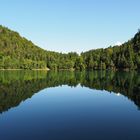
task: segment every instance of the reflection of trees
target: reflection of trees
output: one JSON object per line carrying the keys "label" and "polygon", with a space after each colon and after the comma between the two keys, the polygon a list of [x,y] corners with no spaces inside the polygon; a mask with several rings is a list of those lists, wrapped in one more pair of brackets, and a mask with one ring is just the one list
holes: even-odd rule
{"label": "reflection of trees", "polygon": [[140,74],[134,71],[135,72],[121,72],[103,71],[75,72],[59,71],[61,72],[30,71],[0,71],[0,112],[6,111],[7,110],[12,107],[17,106],[21,103],[20,102],[32,97],[32,95],[45,88],[50,87],[54,87],[62,85],[76,86],[80,83],[83,86],[88,87],[92,89],[103,90],[105,90],[116,93],[120,93],[126,96],[133,101],[139,108],[140,106]]}
{"label": "reflection of trees", "polygon": [[82,83],[82,85],[91,88],[101,90],[105,90],[116,93],[116,94],[118,93],[122,94],[126,96],[133,101],[139,108],[140,106],[140,73],[139,75],[136,71],[130,72],[121,72],[103,71],[96,71],[92,72],[88,72],[88,73]]}

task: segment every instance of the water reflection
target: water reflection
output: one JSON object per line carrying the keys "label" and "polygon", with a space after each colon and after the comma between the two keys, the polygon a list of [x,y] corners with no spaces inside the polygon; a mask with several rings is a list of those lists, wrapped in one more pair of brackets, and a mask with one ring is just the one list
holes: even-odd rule
{"label": "water reflection", "polygon": [[102,90],[106,90],[110,92],[112,92],[117,95],[121,94],[127,97],[131,100],[136,104],[139,109],[140,107],[140,75],[139,73],[135,71],[131,72],[124,72],[102,71],[94,71],[72,72],[64,71],[58,72],[32,71],[0,71],[0,111],[1,113],[13,107],[14,107],[18,106],[21,102],[26,100],[26,99],[30,98],[36,93],[43,89],[50,87],[56,87],[62,85],[66,85],[70,86],[75,87],[79,84],[81,84],[81,86],[87,87],[93,89]]}

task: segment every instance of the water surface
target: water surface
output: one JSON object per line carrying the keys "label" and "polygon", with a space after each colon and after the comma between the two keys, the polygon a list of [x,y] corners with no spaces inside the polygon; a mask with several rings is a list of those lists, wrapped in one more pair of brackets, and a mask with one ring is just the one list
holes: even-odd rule
{"label": "water surface", "polygon": [[140,140],[140,135],[139,131],[140,129],[140,74],[137,72],[113,72],[109,71],[71,72],[64,71],[58,72],[25,71],[24,71],[0,71],[0,139],[5,140],[34,140],[38,139],[45,140],[102,140],[106,139],[109,140]]}

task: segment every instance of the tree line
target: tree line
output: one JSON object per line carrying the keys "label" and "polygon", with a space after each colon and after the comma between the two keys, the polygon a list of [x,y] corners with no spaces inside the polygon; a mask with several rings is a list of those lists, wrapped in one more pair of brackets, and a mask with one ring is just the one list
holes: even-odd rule
{"label": "tree line", "polygon": [[120,46],[111,46],[105,49],[101,49],[91,50],[86,52],[82,52],[80,55],[75,52],[71,52],[66,54],[44,50],[35,45],[30,41],[25,38],[20,36],[19,33],[12,31],[6,27],[0,26],[0,69],[44,69],[48,68],[52,70],[68,69],[77,70],[82,70],[86,69],[95,70],[101,70],[110,69],[114,70],[119,69],[139,69],[140,67],[140,31],[138,31],[134,37]]}

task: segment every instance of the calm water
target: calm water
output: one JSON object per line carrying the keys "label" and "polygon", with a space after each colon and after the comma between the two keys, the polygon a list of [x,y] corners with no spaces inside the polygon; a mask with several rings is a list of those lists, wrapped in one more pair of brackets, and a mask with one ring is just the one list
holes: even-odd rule
{"label": "calm water", "polygon": [[0,71],[0,140],[139,140],[140,138],[140,74],[137,72],[108,72],[102,71],[80,72],[59,72],[13,71]]}

